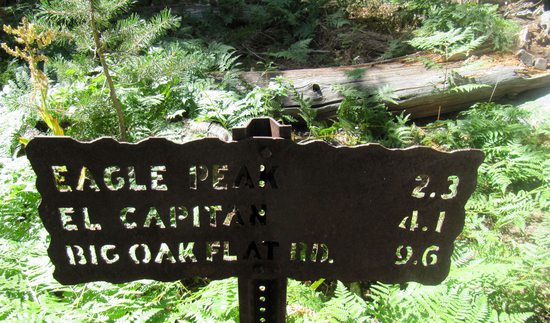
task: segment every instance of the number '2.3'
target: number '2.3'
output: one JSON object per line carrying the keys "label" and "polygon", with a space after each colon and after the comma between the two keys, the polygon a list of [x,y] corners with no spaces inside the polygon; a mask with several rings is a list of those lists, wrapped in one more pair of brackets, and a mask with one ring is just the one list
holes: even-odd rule
{"label": "number '2.3'", "polygon": [[[430,198],[435,198],[438,194],[435,192],[431,192],[428,194],[424,190],[429,186],[430,180],[428,175],[423,174],[419,175],[415,178],[415,181],[420,182],[412,191],[411,196],[417,198],[423,198],[427,196]],[[449,192],[439,195],[442,199],[446,200],[454,198],[457,194],[458,187],[459,183],[459,179],[457,175],[448,176],[447,180],[450,184],[449,185]]]}

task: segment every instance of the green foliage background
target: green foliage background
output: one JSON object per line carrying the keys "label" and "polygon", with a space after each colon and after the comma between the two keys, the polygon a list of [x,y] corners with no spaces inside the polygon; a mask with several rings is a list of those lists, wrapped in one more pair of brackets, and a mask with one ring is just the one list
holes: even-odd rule
{"label": "green foliage background", "polygon": [[[307,124],[306,138],[349,145],[378,141],[388,147],[401,148],[422,144],[443,150],[474,148],[483,149],[487,157],[480,169],[477,189],[467,205],[465,230],[455,244],[451,274],[441,285],[429,287],[411,283],[399,286],[368,282],[346,284],[329,281],[303,282],[289,281],[287,316],[289,322],[422,322],[429,321],[502,322],[549,321],[550,220],[548,213],[550,154],[548,119],[534,121],[529,111],[514,106],[480,102],[454,118],[417,126],[405,114],[393,115],[385,105],[394,100],[391,89],[383,88],[365,91],[339,86],[344,99],[333,122],[319,121],[309,102],[298,96],[301,120]],[[244,64],[269,70],[276,65],[310,60],[320,40],[319,31],[328,27],[344,32],[358,23],[345,17],[363,1],[219,1],[220,11],[207,12],[206,21],[185,16],[181,21],[168,11],[146,21],[130,11],[132,1],[97,1],[98,5],[121,5],[109,9],[102,26],[108,61],[127,120],[131,142],[172,131],[185,132],[177,119],[214,122],[228,129],[257,116],[273,116],[282,122],[297,121],[282,110],[282,98],[298,94],[289,82],[277,77],[264,87],[252,87],[237,78]],[[238,299],[235,279],[216,281],[197,279],[167,283],[141,281],[125,284],[91,283],[64,287],[52,279],[52,268],[46,253],[49,239],[37,216],[39,197],[34,186],[35,177],[24,155],[19,137],[30,137],[45,131],[30,100],[31,84],[28,68],[2,55],[0,117],[0,319],[8,321],[208,321],[233,322],[238,320]],[[44,52],[51,58],[43,67],[50,79],[48,103],[70,136],[84,140],[117,135],[116,119],[99,63],[86,47],[90,35],[80,21],[61,18],[48,11],[76,1],[60,0],[17,8],[14,12],[30,15],[41,27],[59,30],[58,43]],[[414,31],[401,39],[411,46],[449,56],[486,46],[498,49],[508,49],[516,27],[499,16],[495,6],[421,1],[380,1],[400,5],[402,9],[394,18]],[[249,63],[254,53],[259,54],[258,62]],[[348,77],[359,77],[362,71],[353,71]],[[449,35],[454,35],[458,41],[448,44]],[[282,37],[277,37],[285,27],[291,29]]]}

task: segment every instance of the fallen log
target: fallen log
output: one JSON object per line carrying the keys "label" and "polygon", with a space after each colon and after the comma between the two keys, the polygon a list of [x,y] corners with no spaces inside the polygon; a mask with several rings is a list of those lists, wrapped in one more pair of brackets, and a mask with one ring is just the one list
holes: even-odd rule
{"label": "fallen log", "polygon": [[[390,104],[390,110],[399,113],[403,111],[413,118],[431,117],[464,109],[476,102],[496,100],[505,96],[513,96],[525,91],[538,88],[550,87],[550,72],[535,70],[521,66],[514,57],[500,58],[493,61],[454,62],[443,64],[443,69],[427,69],[422,63],[409,61],[404,59],[394,60],[382,63],[375,63],[341,67],[291,70],[274,72],[242,72],[243,79],[254,85],[266,86],[273,77],[281,76],[291,81],[300,95],[309,99],[319,119],[333,118],[342,99],[341,94],[332,87],[337,84],[366,90],[389,86],[393,91],[398,104]],[[448,84],[448,77],[451,71],[458,73],[460,84],[484,84],[488,86],[465,92],[450,91]],[[289,96],[284,103],[286,109],[292,114],[297,114],[299,105],[295,98]]]}

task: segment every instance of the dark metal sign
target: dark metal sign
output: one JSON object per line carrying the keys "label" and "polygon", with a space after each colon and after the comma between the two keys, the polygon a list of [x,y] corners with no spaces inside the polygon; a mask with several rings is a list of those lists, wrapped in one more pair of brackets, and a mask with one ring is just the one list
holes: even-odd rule
{"label": "dark metal sign", "polygon": [[[52,238],[48,253],[55,267],[54,277],[63,284],[71,284],[101,280],[116,283],[144,278],[167,281],[196,276],[218,279],[231,276],[269,278],[289,277],[300,280],[323,278],[346,280],[376,280],[389,283],[412,281],[435,285],[447,277],[454,240],[463,228],[465,203],[475,188],[477,169],[483,159],[482,151],[466,150],[447,153],[423,147],[389,150],[377,144],[336,148],[320,142],[298,144],[281,138],[259,137],[249,138],[251,127],[235,130],[235,137],[244,137],[241,141],[227,143],[216,139],[204,139],[182,144],[154,138],[135,144],[119,143],[112,139],[100,139],[86,144],[69,138],[36,137],[28,145],[27,154],[38,177],[37,186],[42,197],[40,216]],[[268,136],[284,130],[272,126],[259,132]]]}

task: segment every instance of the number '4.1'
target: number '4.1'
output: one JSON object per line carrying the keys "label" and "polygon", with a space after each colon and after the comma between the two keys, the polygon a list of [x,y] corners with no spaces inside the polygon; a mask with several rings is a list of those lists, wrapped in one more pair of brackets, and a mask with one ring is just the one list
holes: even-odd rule
{"label": "number '4.1'", "polygon": [[[414,231],[419,228],[418,219],[418,210],[413,210],[411,215],[403,218],[399,225],[399,228],[411,231]],[[435,229],[436,232],[440,233],[445,219],[446,211],[440,211],[438,219]],[[422,226],[421,229],[424,233],[430,229],[426,226]]]}

